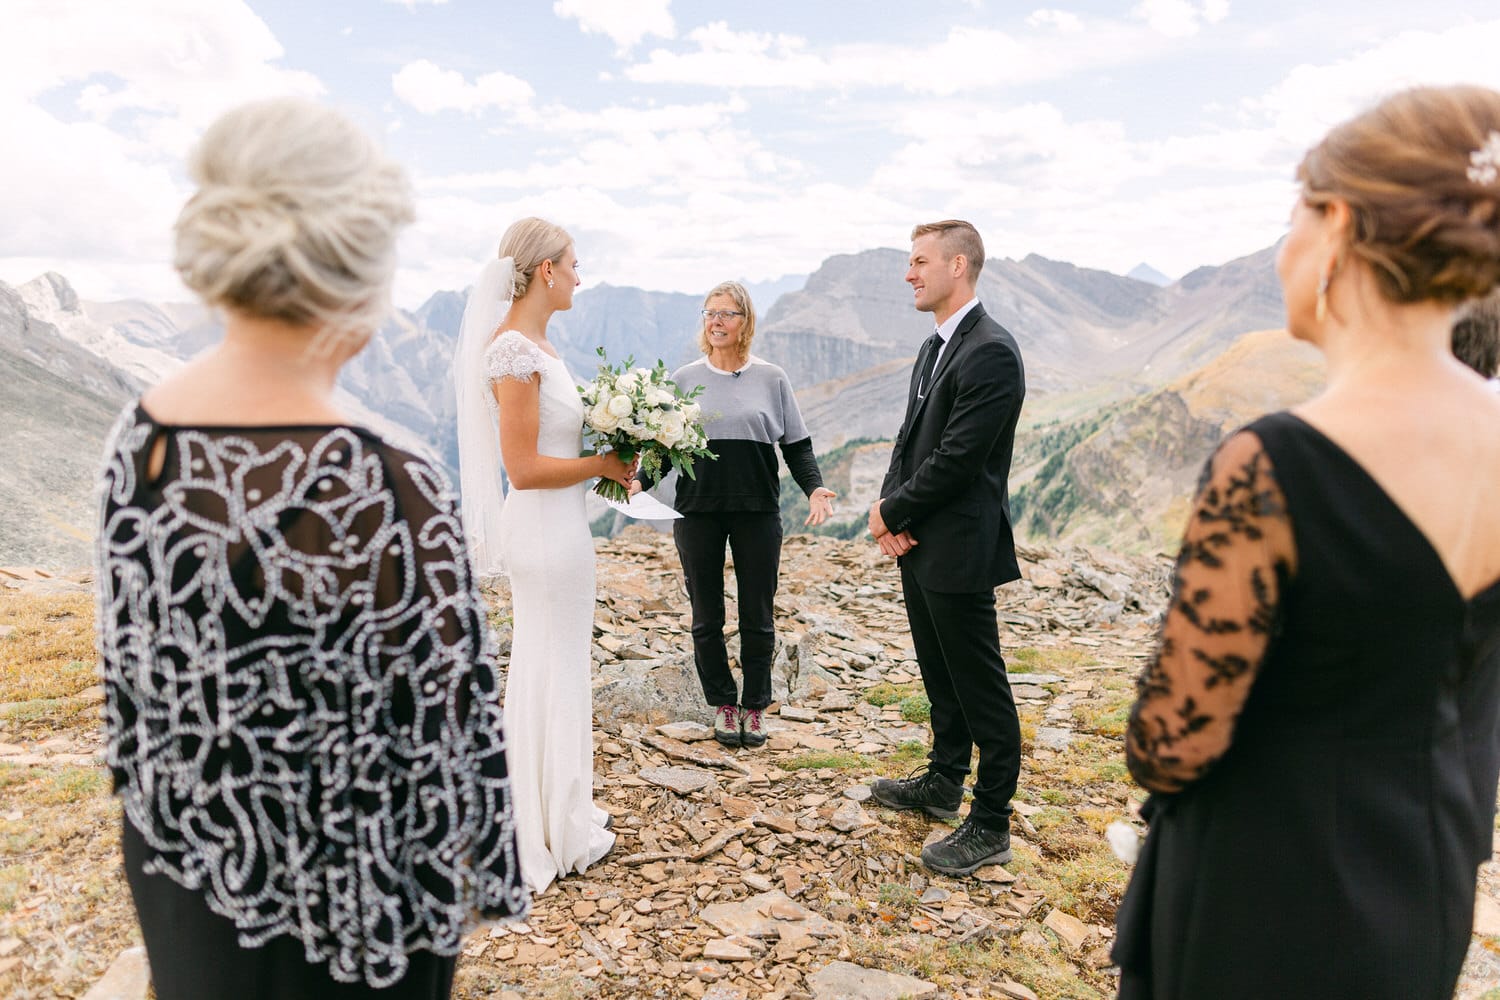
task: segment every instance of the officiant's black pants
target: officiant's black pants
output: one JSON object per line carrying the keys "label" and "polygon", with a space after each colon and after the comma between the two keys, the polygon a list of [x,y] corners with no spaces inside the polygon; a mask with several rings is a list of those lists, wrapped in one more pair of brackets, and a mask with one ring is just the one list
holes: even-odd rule
{"label": "officiant's black pants", "polygon": [[[710,706],[736,705],[749,709],[763,709],[771,703],[771,668],[774,649],[774,598],[778,580],[782,532],[779,512],[716,512],[687,514],[674,522],[674,538],[682,565],[692,609],[692,632],[696,667],[707,702]],[[739,691],[731,672],[723,632],[726,618],[724,591],[726,541],[733,556],[737,588],[743,693]]]}
{"label": "officiant's black pants", "polygon": [[977,745],[979,758],[970,817],[983,825],[998,829],[1007,828],[1020,768],[1021,739],[1018,715],[1000,649],[994,592],[944,593],[923,589],[910,568],[901,567],[902,584],[914,647],[931,707],[932,748],[928,766],[961,784],[970,771],[971,750]]}

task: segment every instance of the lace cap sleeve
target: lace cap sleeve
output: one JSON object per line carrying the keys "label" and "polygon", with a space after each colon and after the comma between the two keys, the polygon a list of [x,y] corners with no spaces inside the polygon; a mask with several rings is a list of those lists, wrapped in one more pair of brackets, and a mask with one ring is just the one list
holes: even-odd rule
{"label": "lace cap sleeve", "polygon": [[1127,763],[1137,782],[1154,791],[1175,792],[1205,774],[1230,746],[1235,725],[1269,645],[1283,585],[1294,570],[1295,548],[1284,496],[1259,437],[1243,430],[1226,440],[1206,464],[1175,568],[1172,594],[1154,657],[1141,676],[1126,735]]}
{"label": "lace cap sleeve", "polygon": [[493,383],[507,378],[529,382],[544,369],[545,359],[543,352],[522,335],[514,331],[507,331],[496,338],[486,351],[485,356],[486,383]]}

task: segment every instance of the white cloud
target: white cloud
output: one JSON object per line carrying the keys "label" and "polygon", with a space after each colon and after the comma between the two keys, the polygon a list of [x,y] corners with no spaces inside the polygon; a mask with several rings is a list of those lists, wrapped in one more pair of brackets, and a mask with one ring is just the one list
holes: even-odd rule
{"label": "white cloud", "polygon": [[607,35],[623,54],[647,36],[674,38],[677,31],[670,10],[670,0],[556,0],[552,8],[558,17],[577,20],[582,32]]}
{"label": "white cloud", "polygon": [[1228,0],[1204,0],[1200,3],[1194,3],[1189,0],[1142,0],[1132,11],[1133,16],[1145,21],[1153,30],[1168,37],[1181,38],[1196,34],[1204,24],[1217,23],[1227,17],[1229,8]]}
{"label": "white cloud", "polygon": [[1029,26],[1040,28],[1050,26],[1061,32],[1070,33],[1076,33],[1083,30],[1083,23],[1077,14],[1068,11],[1044,8],[1035,11],[1026,19]]}
{"label": "white cloud", "polygon": [[497,71],[480,76],[471,84],[457,71],[444,69],[425,59],[404,65],[392,78],[392,88],[398,97],[419,112],[431,115],[450,109],[474,115],[489,108],[514,109],[526,106],[534,95],[533,89],[526,81],[505,72]]}
{"label": "white cloud", "polygon": [[77,0],[14,0],[6,7],[6,58],[0,61],[0,133],[6,136],[6,155],[0,158],[0,279],[26,281],[43,265],[62,271],[90,298],[134,296],[181,299],[185,295],[169,265],[171,224],[188,190],[182,172],[183,156],[201,130],[223,111],[246,100],[281,94],[317,95],[324,89],[315,75],[282,66],[283,48],[263,21],[239,0],[124,0],[110,4]]}
{"label": "white cloud", "polygon": [[[902,89],[912,93],[950,96],[977,88],[1008,86],[1064,78],[1076,72],[1096,73],[1106,68],[1148,59],[1169,44],[1160,33],[1124,22],[1095,21],[1087,31],[1046,31],[1045,39],[984,27],[956,26],[941,40],[932,44],[848,43],[816,48],[799,35],[737,31],[721,20],[695,29],[687,36],[698,48],[682,52],[659,48],[624,70],[627,78],[636,82],[693,85],[718,88],[815,90]],[[1057,19],[1042,18],[1041,27],[1059,27]]]}
{"label": "white cloud", "polygon": [[1297,66],[1267,94],[1243,102],[1248,120],[1263,121],[1300,148],[1316,141],[1330,127],[1376,102],[1381,97],[1406,86],[1470,83],[1500,88],[1500,19],[1488,22],[1455,26],[1442,31],[1411,31],[1400,33],[1350,57],[1326,64]]}

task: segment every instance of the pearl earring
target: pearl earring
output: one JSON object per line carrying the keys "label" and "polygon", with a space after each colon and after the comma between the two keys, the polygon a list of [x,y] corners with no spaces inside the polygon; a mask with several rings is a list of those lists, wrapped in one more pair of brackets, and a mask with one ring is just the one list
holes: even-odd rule
{"label": "pearl earring", "polygon": [[554,287],[554,281],[549,278],[546,283],[549,289]]}

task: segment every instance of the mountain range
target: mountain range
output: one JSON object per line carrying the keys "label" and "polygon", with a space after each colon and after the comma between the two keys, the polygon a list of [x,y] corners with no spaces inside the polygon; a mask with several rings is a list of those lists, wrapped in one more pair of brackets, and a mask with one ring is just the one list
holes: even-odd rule
{"label": "mountain range", "polygon": [[[1277,347],[1232,349],[1244,334],[1281,324],[1281,302],[1270,249],[1160,285],[1156,274],[1128,278],[1036,256],[987,261],[978,290],[985,308],[1018,337],[1028,372],[1028,402],[1019,439],[1015,487],[1028,531],[1140,546],[1157,543],[1172,517],[1152,495],[1129,499],[1131,476],[1150,476],[1154,445],[1180,437],[1183,467],[1199,463],[1214,441],[1211,399],[1254,372],[1266,399],[1288,400],[1307,390],[1302,361],[1270,364]],[[72,565],[85,561],[91,528],[91,483],[108,423],[127,400],[216,340],[220,329],[210,312],[198,306],[141,302],[84,303],[60,275],[47,274],[14,288],[0,282],[0,374],[10,386],[0,410],[8,419],[0,455],[8,470],[0,490],[0,562]],[[855,492],[877,488],[881,445],[899,425],[913,353],[931,330],[930,318],[912,310],[903,251],[880,249],[832,257],[808,277],[789,276],[755,289],[764,299],[754,352],[788,370],[819,453],[858,443],[839,465],[857,480]],[[354,417],[406,443],[422,442],[452,469],[457,463],[451,364],[467,292],[440,290],[413,312],[399,312],[341,376],[341,403]],[[570,312],[556,314],[549,335],[577,378],[591,377],[602,345],[610,360],[677,365],[694,357],[701,296],[601,285],[580,291]],[[1151,490],[1181,493],[1179,478],[1157,476]],[[1060,488],[1078,496],[1066,510],[1055,499]],[[858,508],[852,493],[842,504],[847,515]],[[1139,449],[1139,460],[1118,451]]]}

